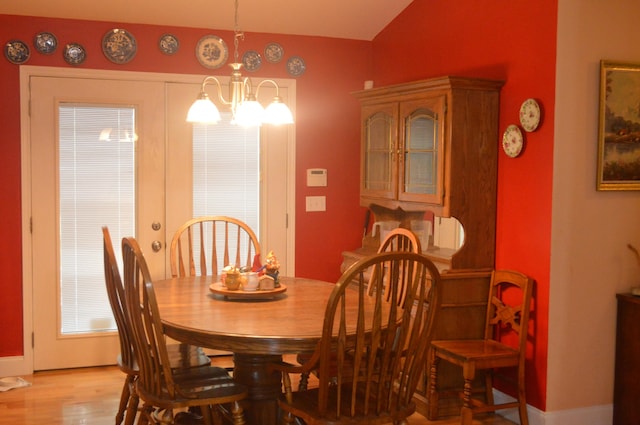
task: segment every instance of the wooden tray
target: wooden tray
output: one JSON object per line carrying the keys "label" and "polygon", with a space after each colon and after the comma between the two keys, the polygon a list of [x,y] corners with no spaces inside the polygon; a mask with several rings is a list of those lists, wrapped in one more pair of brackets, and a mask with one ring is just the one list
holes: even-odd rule
{"label": "wooden tray", "polygon": [[216,282],[209,286],[210,291],[215,294],[222,295],[226,298],[245,299],[268,299],[273,298],[277,295],[285,292],[287,289],[285,285],[281,283],[279,287],[269,290],[244,291],[242,290],[229,290],[220,282]]}

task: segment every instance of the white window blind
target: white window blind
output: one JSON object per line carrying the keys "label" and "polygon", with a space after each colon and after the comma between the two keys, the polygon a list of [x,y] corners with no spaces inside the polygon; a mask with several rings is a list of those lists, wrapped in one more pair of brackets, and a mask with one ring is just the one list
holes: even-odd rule
{"label": "white window blind", "polygon": [[230,113],[222,113],[222,121],[216,125],[194,124],[193,131],[193,211],[194,217],[208,215],[226,215],[242,220],[250,226],[257,235],[259,234],[260,213],[259,209],[260,201],[260,166],[259,127],[246,128],[230,124]]}
{"label": "white window blind", "polygon": [[63,334],[84,333],[116,329],[107,296],[104,282],[103,253],[101,226],[107,225],[111,233],[117,260],[121,262],[119,241],[123,235],[135,235],[135,109],[131,107],[110,107],[63,104],[59,108],[59,193],[61,320],[61,330]]}

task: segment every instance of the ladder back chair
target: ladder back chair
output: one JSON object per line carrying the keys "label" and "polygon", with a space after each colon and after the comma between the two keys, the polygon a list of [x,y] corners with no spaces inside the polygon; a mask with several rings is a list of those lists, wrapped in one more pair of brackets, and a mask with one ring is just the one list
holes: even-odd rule
{"label": "ladder back chair", "polygon": [[[391,230],[382,242],[377,252],[380,253],[385,252],[400,251],[421,253],[421,246],[418,237],[410,230],[402,228],[396,228]],[[299,385],[299,389],[303,390],[307,389],[309,377],[308,373],[303,373],[300,378]],[[298,363],[305,363],[310,359],[311,353],[300,353],[297,357]],[[378,267],[371,267],[371,276],[370,280],[373,281],[378,271]],[[375,290],[374,285],[368,285],[367,290],[368,295],[372,296]],[[398,300],[401,304],[404,300],[404,287],[401,291],[402,296]],[[385,300],[389,301],[390,293]],[[315,370],[310,373],[315,373]]]}
{"label": "ladder back chair", "polygon": [[[292,424],[298,417],[308,425],[319,424],[363,424],[406,423],[406,418],[416,411],[413,396],[426,363],[438,302],[440,276],[436,267],[428,258],[420,254],[405,252],[379,253],[360,260],[341,275],[331,294],[326,307],[321,340],[308,362],[298,365],[276,363],[269,366],[273,371],[281,371],[285,393],[278,402],[283,412],[283,424]],[[307,372],[318,369],[318,388],[292,392],[290,374]],[[390,278],[385,282],[382,272],[372,282],[368,282],[364,272],[371,267],[381,267]],[[368,296],[367,283],[377,286],[378,290]],[[399,303],[402,288],[406,288],[405,303]],[[391,301],[387,301],[381,289],[383,284]]]}
{"label": "ladder back chair", "polygon": [[171,273],[173,277],[194,276],[219,276],[223,268],[228,265],[251,268],[256,255],[260,256],[260,247],[258,239],[254,232],[247,224],[235,218],[224,216],[205,216],[192,219],[183,224],[175,233],[171,243],[170,250]]}
{"label": "ladder back chair", "polygon": [[[143,414],[148,420],[172,423],[174,409],[200,407],[205,424],[209,425],[218,420],[221,413],[236,425],[245,425],[243,410],[239,402],[247,397],[248,391],[246,387],[235,382],[225,369],[212,366],[193,368],[178,372],[171,368],[163,328],[147,263],[135,238],[123,238],[122,247],[124,266],[123,274],[126,300],[133,332],[134,350],[139,368],[139,375],[136,381],[136,392],[145,403]],[[170,413],[168,415],[152,415],[153,407]],[[222,404],[230,404],[230,410],[223,408]]]}
{"label": "ladder back chair", "polygon": [[[114,251],[110,233],[107,227],[102,227],[103,237],[104,264],[105,280],[108,297],[118,331],[120,350],[117,360],[118,367],[126,376],[116,417],[116,425],[121,424],[124,419],[126,425],[133,424],[137,413],[139,400],[134,388],[134,384],[139,372],[134,352],[132,331],[128,316],[123,284]],[[167,347],[170,364],[173,369],[182,369],[210,365],[210,360],[200,348],[186,344],[172,344]]]}
{"label": "ladder back chair", "polygon": [[[484,339],[472,340],[441,340],[432,341],[430,350],[429,419],[433,420],[437,419],[438,403],[441,393],[437,388],[438,374],[438,365],[442,359],[461,367],[464,380],[464,386],[462,392],[461,425],[471,425],[474,413],[489,412],[509,408],[518,408],[521,425],[528,425],[528,421],[525,391],[525,362],[531,299],[534,280],[519,272],[507,270],[498,270],[492,272],[487,308]],[[512,381],[515,373],[516,401],[507,403],[495,404],[492,391],[494,379],[499,371],[504,382]],[[476,371],[485,371],[484,391],[480,394],[474,393],[472,386]],[[513,372],[511,376],[506,375],[509,371]]]}

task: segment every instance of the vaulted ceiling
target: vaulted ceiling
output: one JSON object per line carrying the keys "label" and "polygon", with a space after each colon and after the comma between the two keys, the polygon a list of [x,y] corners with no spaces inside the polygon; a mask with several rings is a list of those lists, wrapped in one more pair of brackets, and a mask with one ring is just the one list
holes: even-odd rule
{"label": "vaulted ceiling", "polygon": [[[257,32],[321,36],[362,40],[371,40],[391,21],[414,0],[239,0],[238,14],[239,28],[245,32]],[[7,14],[119,22],[234,30],[234,0],[47,0],[1,0],[0,5],[0,14]]]}

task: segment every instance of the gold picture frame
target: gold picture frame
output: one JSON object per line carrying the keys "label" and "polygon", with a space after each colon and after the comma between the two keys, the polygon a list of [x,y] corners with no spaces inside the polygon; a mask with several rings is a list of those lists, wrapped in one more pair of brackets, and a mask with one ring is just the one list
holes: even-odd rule
{"label": "gold picture frame", "polygon": [[600,88],[598,150],[597,191],[615,191],[640,190],[640,64],[622,63],[603,60],[600,63]]}

